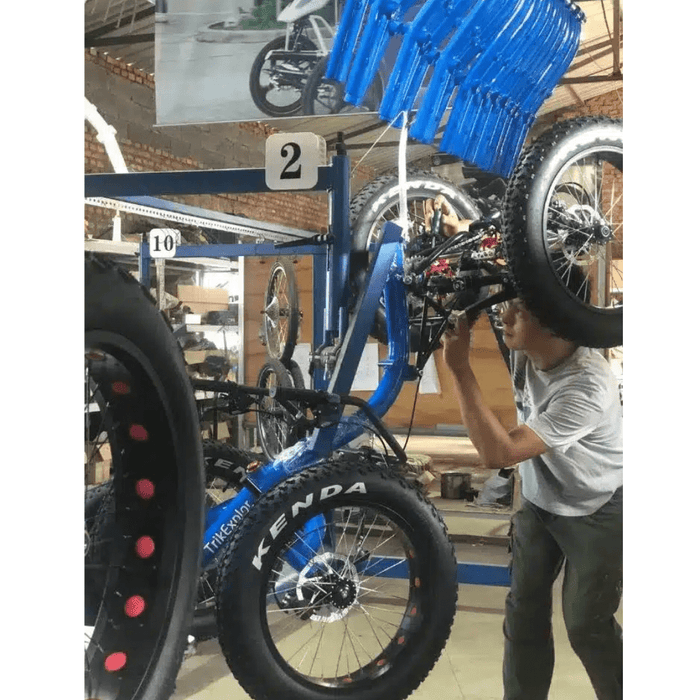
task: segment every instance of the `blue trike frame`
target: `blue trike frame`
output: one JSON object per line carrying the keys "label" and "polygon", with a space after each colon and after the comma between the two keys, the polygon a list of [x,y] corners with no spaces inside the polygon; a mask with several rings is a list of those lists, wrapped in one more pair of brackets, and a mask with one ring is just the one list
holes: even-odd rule
{"label": "blue trike frame", "polygon": [[[416,379],[419,372],[409,362],[409,327],[407,294],[403,281],[403,251],[400,227],[388,222],[370,253],[364,288],[355,302],[352,315],[348,313],[350,262],[352,244],[349,220],[349,160],[342,151],[333,157],[329,166],[318,167],[318,183],[311,191],[329,192],[331,197],[330,235],[313,237],[281,246],[270,243],[179,246],[175,257],[303,256],[313,255],[314,291],[313,336],[315,350],[341,342],[333,372],[329,379],[317,368],[314,373],[314,389],[306,392],[323,404],[321,420],[311,435],[279,454],[275,460],[249,473],[237,495],[209,510],[206,517],[201,568],[210,567],[238,524],[260,495],[270,490],[289,477],[319,462],[364,433],[370,423],[379,428],[397,454],[405,459],[402,449],[379,420],[394,403],[405,381]],[[176,211],[186,209],[181,205],[155,196],[167,195],[258,192],[268,191],[264,169],[227,169],[223,170],[103,174],[85,175],[85,197],[100,197],[158,206],[165,210]],[[349,392],[382,295],[386,310],[388,353],[382,364],[384,370],[380,383],[367,402],[352,399]],[[509,586],[508,567],[480,564],[458,563],[458,583]],[[147,243],[141,243],[139,261],[140,280],[148,287],[150,251]],[[205,382],[211,390],[254,392],[259,389],[227,383]],[[306,524],[304,536],[313,550],[322,543],[313,539],[318,525],[315,517]],[[288,554],[288,562],[298,570],[308,563],[309,554],[301,555],[293,549]],[[388,576],[406,576],[399,566],[386,567]],[[360,407],[356,413],[343,417],[343,407],[350,404]],[[481,309],[499,300],[494,297],[478,302]],[[371,561],[366,564],[378,571],[378,562]],[[216,212],[199,211],[216,219]]]}

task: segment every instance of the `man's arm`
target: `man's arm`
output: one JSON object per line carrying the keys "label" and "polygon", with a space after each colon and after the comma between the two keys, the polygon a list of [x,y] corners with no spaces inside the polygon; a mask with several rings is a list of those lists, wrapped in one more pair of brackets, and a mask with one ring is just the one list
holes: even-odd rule
{"label": "man's arm", "polygon": [[469,354],[471,329],[466,319],[460,319],[455,332],[446,334],[443,341],[443,351],[445,362],[452,375],[463,424],[483,463],[487,468],[498,469],[510,466],[542,454],[549,448],[538,435],[526,425],[520,425],[510,431],[506,430],[486,403],[476,378],[470,364]]}
{"label": "man's arm", "polygon": [[469,437],[477,450],[483,463],[487,468],[498,469],[510,466],[542,454],[548,450],[547,446],[537,434],[526,425],[520,425],[510,431],[506,430],[486,403],[471,366],[467,364],[456,372],[451,371],[455,382],[455,390],[463,423],[467,429]]}

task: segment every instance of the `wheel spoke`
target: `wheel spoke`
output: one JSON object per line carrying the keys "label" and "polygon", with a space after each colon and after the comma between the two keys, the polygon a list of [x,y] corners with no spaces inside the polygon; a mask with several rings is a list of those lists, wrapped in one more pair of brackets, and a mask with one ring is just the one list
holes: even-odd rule
{"label": "wheel spoke", "polygon": [[[381,653],[399,628],[409,601],[409,588],[403,596],[397,594],[396,579],[387,578],[372,587],[368,582],[404,564],[405,559],[390,562],[369,576],[355,569],[352,557],[358,555],[371,566],[373,554],[399,543],[395,525],[375,510],[347,508],[346,513],[336,509],[332,519],[308,532],[294,531],[289,542],[278,557],[272,571],[271,591],[268,596],[267,613],[274,639],[283,646],[281,650],[285,659],[301,673],[324,678],[325,666],[330,665],[331,673],[338,679],[347,678]],[[354,581],[355,598],[346,608],[338,607],[334,599],[335,582],[341,580]],[[287,577],[284,571],[291,571],[285,557],[292,547],[310,562],[303,571]],[[311,546],[310,542],[328,542],[329,527],[333,527],[336,533],[334,548]],[[341,627],[328,638],[332,628],[323,637],[323,629],[339,622]],[[314,577],[306,578],[304,572],[314,572]],[[296,600],[303,590],[305,601]],[[391,611],[386,606],[398,606],[398,610]],[[369,647],[367,634],[372,641]]]}

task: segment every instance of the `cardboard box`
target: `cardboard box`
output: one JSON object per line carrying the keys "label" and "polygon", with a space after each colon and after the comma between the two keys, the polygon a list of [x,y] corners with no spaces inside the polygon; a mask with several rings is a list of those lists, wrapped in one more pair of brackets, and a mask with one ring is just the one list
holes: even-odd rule
{"label": "cardboard box", "polygon": [[186,363],[191,365],[198,364],[204,361],[208,352],[204,350],[184,350],[184,358]]}
{"label": "cardboard box", "polygon": [[193,314],[202,314],[212,311],[228,310],[229,299],[228,290],[219,288],[205,288],[197,286],[185,285],[177,285],[177,296],[184,306],[188,306]]}
{"label": "cardboard box", "polygon": [[[85,447],[86,476],[88,484],[99,484],[109,479],[111,464],[111,449],[108,443],[103,444],[96,451],[93,445],[88,443]],[[87,463],[88,453],[92,456],[89,464]]]}
{"label": "cardboard box", "polygon": [[[226,422],[219,422],[217,428],[217,440],[225,440],[230,438],[230,434],[228,426]],[[212,426],[212,436],[214,435],[214,431]]]}

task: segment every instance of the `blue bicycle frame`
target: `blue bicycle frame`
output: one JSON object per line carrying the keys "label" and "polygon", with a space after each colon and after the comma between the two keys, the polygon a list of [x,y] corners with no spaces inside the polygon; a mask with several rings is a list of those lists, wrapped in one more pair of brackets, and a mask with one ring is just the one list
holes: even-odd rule
{"label": "blue bicycle frame", "polygon": [[[320,425],[311,435],[279,454],[275,460],[250,473],[236,496],[210,509],[206,516],[201,567],[208,568],[257,498],[291,476],[319,462],[363,433],[393,405],[405,381],[417,378],[416,367],[409,364],[409,324],[407,295],[403,280],[403,250],[400,228],[392,223],[385,224],[382,234],[371,250],[364,288],[355,303],[352,316],[348,313],[351,240],[349,221],[349,162],[344,152],[333,157],[332,165],[319,168],[319,181],[314,189],[332,191],[331,236],[319,237],[315,246],[302,239],[293,248],[281,249],[271,244],[184,246],[178,248],[177,257],[231,257],[243,255],[315,255],[315,273],[321,270],[319,242],[325,245],[325,293],[323,297],[323,327],[313,335],[320,346],[330,346],[337,339],[342,339],[332,376],[321,397],[323,402]],[[225,216],[152,197],[157,194],[201,194],[205,193],[265,191],[264,170],[235,169],[218,171],[189,171],[85,175],[86,196],[110,198],[153,206],[176,212],[207,214],[214,218]],[[382,295],[386,311],[388,356],[381,364],[385,370],[378,386],[368,401],[355,403],[361,409],[348,417],[341,414],[349,392]],[[315,516],[308,521],[300,534],[303,545],[291,549],[286,556],[288,563],[298,570],[302,569],[324,543],[318,532],[332,533],[332,528],[325,528],[323,516]],[[147,286],[150,255],[148,244],[141,245],[139,262],[142,283]],[[322,389],[325,382],[321,370],[316,370],[315,386]],[[395,439],[383,431],[396,452],[403,453]],[[501,299],[494,298],[477,304],[483,308]],[[470,574],[466,572],[460,576],[461,583],[469,580]],[[495,579],[496,585],[504,585],[503,576]],[[315,317],[320,315],[315,301]]]}
{"label": "blue bicycle frame", "polygon": [[[402,280],[401,229],[392,223],[387,224],[370,257],[365,286],[355,304],[355,312],[348,321],[351,236],[349,225],[349,160],[343,152],[333,157],[331,167],[319,168],[319,181],[315,189],[332,191],[331,236],[325,240],[325,281],[323,329],[321,334],[322,345],[329,346],[337,339],[343,339],[334,370],[326,389],[329,400],[324,409],[322,425],[310,436],[281,453],[274,461],[249,474],[244,486],[235,497],[210,509],[206,517],[202,564],[204,568],[210,565],[225,542],[259,495],[271,489],[290,476],[318,462],[363,433],[369,426],[361,411],[344,417],[338,395],[348,394],[381,297],[385,296],[389,351],[381,381],[367,405],[375,417],[382,416],[395,401],[405,379],[417,376],[409,365],[407,300]],[[166,200],[152,198],[154,194],[194,194],[217,191],[265,191],[264,170],[231,170],[229,171],[106,174],[86,175],[86,195],[107,197],[178,211],[187,208]],[[319,254],[319,247],[301,239],[293,250],[262,245],[181,246],[177,256],[202,255],[203,248],[210,257],[223,256],[273,254]],[[150,255],[148,244],[141,245],[140,266],[141,281],[147,286]],[[314,550],[320,543],[308,535],[306,544]],[[308,532],[313,533],[319,524],[312,519],[307,525]],[[317,370],[316,385],[325,383]],[[306,565],[308,555],[296,564]]]}
{"label": "blue bicycle frame", "polygon": [[[335,369],[327,390],[330,397],[349,392],[363,348],[366,343],[382,292],[385,297],[389,353],[383,364],[385,368],[379,385],[367,403],[376,416],[383,416],[397,398],[405,379],[416,377],[413,369],[409,366],[408,325],[407,301],[402,279],[402,253],[399,241],[401,229],[393,224],[386,224],[384,239],[370,263],[366,287],[358,302],[358,308],[346,332]],[[210,509],[207,514],[203,550],[203,567],[208,566],[259,494],[268,491],[290,476],[318,462],[365,432],[368,426],[361,410],[351,416],[326,415],[323,427],[316,428],[312,435],[282,452],[274,461],[259,468],[248,476],[247,483],[235,497]],[[307,565],[310,550],[315,551],[322,542],[314,540],[319,529],[318,516],[309,520],[305,527],[303,556],[291,551],[289,563],[296,568]],[[331,401],[330,410],[336,414],[340,412],[340,405]]]}

